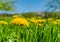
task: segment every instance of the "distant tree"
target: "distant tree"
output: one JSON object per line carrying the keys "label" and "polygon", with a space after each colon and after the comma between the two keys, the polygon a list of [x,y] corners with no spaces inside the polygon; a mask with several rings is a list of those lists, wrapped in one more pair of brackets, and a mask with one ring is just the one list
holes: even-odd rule
{"label": "distant tree", "polygon": [[0,0],[0,10],[5,11],[11,11],[15,8],[12,7],[14,7],[13,2],[14,4],[15,0]]}
{"label": "distant tree", "polygon": [[[49,11],[50,12],[54,12],[58,9],[59,11],[60,9],[60,0],[48,0],[48,1],[46,5],[45,16],[46,19],[48,14],[47,12]],[[48,13],[51,15],[53,14]],[[55,14],[57,13],[53,13]]]}
{"label": "distant tree", "polygon": [[47,8],[46,11],[57,11],[55,10],[60,9],[60,0],[48,0],[50,1],[46,4]]}

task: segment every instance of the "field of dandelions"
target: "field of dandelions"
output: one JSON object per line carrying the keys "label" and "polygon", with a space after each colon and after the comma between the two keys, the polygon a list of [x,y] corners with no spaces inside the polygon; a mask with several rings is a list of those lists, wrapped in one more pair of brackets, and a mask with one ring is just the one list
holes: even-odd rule
{"label": "field of dandelions", "polygon": [[13,15],[15,16],[4,18],[0,18],[0,42],[60,42],[60,19],[56,19],[50,18],[46,19],[41,17],[37,17],[36,19],[36,17],[26,18],[16,15]]}

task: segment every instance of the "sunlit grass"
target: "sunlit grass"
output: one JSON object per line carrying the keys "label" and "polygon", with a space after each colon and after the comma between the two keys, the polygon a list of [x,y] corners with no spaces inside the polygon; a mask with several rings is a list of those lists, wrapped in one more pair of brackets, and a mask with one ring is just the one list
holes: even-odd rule
{"label": "sunlit grass", "polygon": [[[57,19],[55,20],[51,18],[48,18],[48,19],[44,19],[40,17],[40,18],[37,19],[37,18],[32,17],[32,18],[14,17],[15,18],[11,17],[11,18],[0,18],[0,21],[6,21],[8,23],[7,25],[6,24],[0,24],[0,42],[60,42],[60,21],[57,21]],[[29,24],[29,26],[27,26],[26,25],[24,26],[25,22],[27,23],[27,22],[29,22],[28,24]],[[13,20],[13,23],[11,24],[10,23]],[[17,23],[21,25],[16,25]],[[20,18],[17,20],[17,18]],[[21,24],[21,21],[23,24]],[[15,20],[14,19],[15,19]],[[21,20],[22,19],[22,20]],[[14,23],[14,24],[13,24]]]}

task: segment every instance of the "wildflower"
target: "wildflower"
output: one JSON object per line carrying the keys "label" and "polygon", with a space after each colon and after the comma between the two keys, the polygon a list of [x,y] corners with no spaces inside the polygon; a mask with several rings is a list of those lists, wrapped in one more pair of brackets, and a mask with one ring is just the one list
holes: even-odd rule
{"label": "wildflower", "polygon": [[9,24],[5,21],[0,21],[0,24]]}
{"label": "wildflower", "polygon": [[21,17],[19,15],[13,15],[13,18]]}
{"label": "wildflower", "polygon": [[38,16],[38,19],[41,19],[43,17]]}
{"label": "wildflower", "polygon": [[55,21],[54,20],[54,24],[60,24],[59,22]]}
{"label": "wildflower", "polygon": [[47,20],[43,19],[39,19],[38,21],[37,19],[38,23],[43,23]]}
{"label": "wildflower", "polygon": [[28,21],[30,21],[30,18],[27,18]]}
{"label": "wildflower", "polygon": [[60,19],[55,20],[58,22],[60,22]]}
{"label": "wildflower", "polygon": [[36,24],[39,26],[43,26],[43,24]]}
{"label": "wildflower", "polygon": [[48,18],[48,21],[52,21],[54,19],[52,18]]}
{"label": "wildflower", "polygon": [[37,19],[33,18],[29,20],[35,24],[37,24]]}
{"label": "wildflower", "polygon": [[11,24],[20,25],[29,26],[29,23],[26,19],[22,18],[15,18],[9,23]]}
{"label": "wildflower", "polygon": [[31,23],[32,22],[36,23],[38,21],[34,19],[31,19]]}

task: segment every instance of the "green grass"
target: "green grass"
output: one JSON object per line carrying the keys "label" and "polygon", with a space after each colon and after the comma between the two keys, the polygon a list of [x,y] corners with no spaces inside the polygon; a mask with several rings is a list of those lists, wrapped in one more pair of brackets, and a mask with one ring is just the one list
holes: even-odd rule
{"label": "green grass", "polygon": [[[43,24],[45,25],[43,27],[39,26],[35,26],[32,22],[29,27],[22,26],[10,25],[12,24],[4,25],[0,25],[0,42],[60,42],[60,32],[59,34],[60,29],[60,25],[53,25],[53,23],[49,23],[47,26],[47,22]],[[0,20],[4,20],[8,22],[12,19],[10,18],[0,18]]]}

